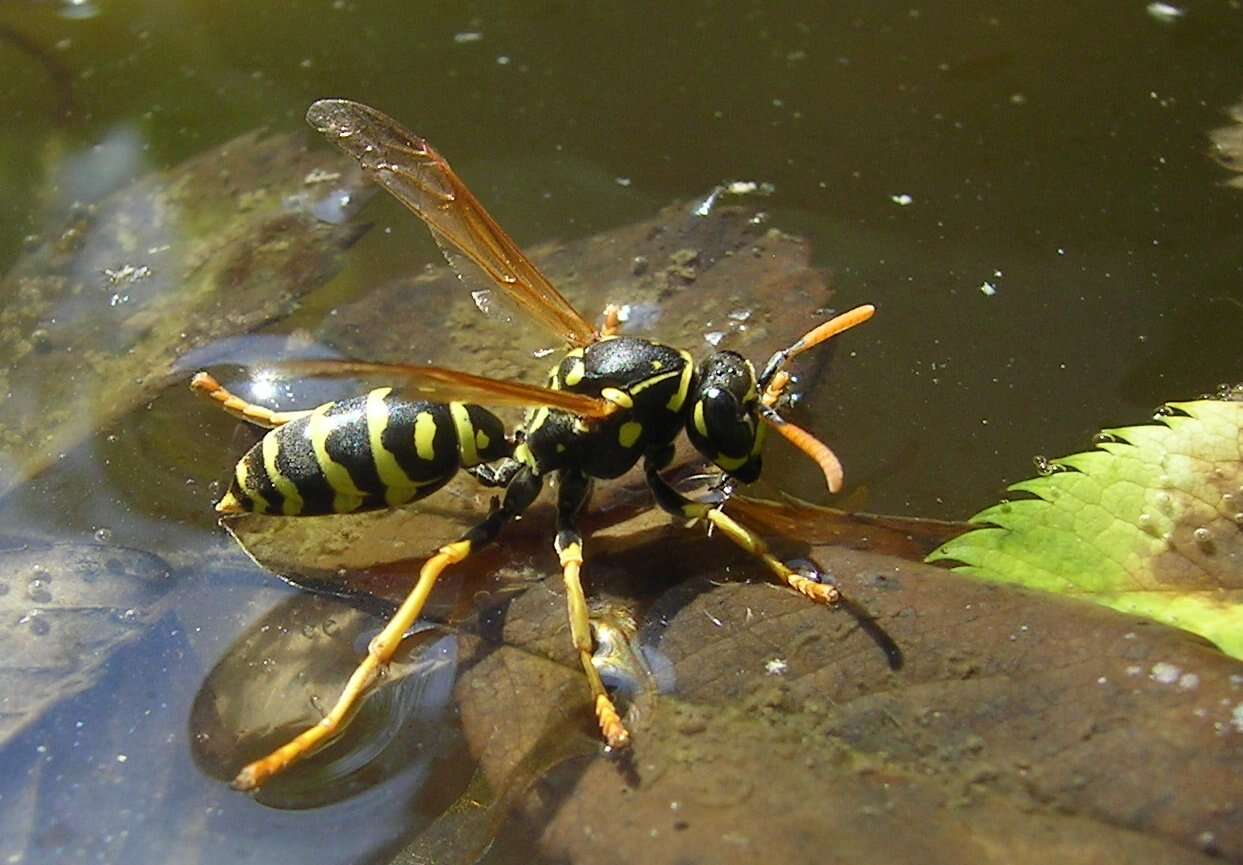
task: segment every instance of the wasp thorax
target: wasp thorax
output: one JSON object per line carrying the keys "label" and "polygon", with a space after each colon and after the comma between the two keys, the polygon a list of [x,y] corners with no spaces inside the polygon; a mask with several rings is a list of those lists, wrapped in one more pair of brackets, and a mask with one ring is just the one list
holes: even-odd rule
{"label": "wasp thorax", "polygon": [[712,354],[700,365],[688,432],[690,440],[702,454],[734,478],[746,483],[754,481],[760,473],[763,429],[759,422],[759,397],[754,368],[750,362],[735,352],[723,351]]}

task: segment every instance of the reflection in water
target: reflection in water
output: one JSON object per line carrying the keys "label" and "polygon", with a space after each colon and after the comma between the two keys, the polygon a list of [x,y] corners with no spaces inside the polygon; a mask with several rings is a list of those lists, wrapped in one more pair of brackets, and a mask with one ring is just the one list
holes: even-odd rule
{"label": "reflection in water", "polygon": [[[340,671],[350,669],[378,628],[377,619],[329,599],[303,594],[293,598],[253,625],[218,663],[201,687],[190,721],[195,760],[209,773],[226,783],[244,763],[287,739],[291,732],[317,720],[335,700],[343,679]],[[442,738],[437,722],[448,706],[457,672],[456,639],[433,627],[409,636],[378,686],[363,703],[344,734],[312,758],[288,771],[263,789],[256,798],[267,806],[283,809],[309,809],[356,796],[391,779],[395,773],[423,775]]]}

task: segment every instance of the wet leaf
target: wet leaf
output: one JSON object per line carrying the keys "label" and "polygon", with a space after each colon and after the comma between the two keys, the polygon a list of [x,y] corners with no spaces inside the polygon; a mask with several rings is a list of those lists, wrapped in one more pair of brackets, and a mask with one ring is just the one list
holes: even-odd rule
{"label": "wet leaf", "polygon": [[119,648],[140,637],[166,610],[165,595],[172,585],[167,564],[154,556],[125,548],[84,544],[50,544],[6,541],[0,552],[0,614],[5,620],[0,632],[0,746],[10,741],[57,702],[91,687],[106,661]]}
{"label": "wet leaf", "polygon": [[[700,214],[698,205],[674,204],[651,219],[565,245],[550,244],[532,250],[532,256],[549,277],[584,315],[597,316],[610,301],[631,305],[625,332],[663,339],[702,357],[715,345],[740,351],[759,364],[803,333],[828,303],[830,293],[822,273],[811,267],[808,243],[765,226],[754,207],[740,204],[715,206]],[[377,360],[428,362],[490,375],[537,381],[557,359],[555,340],[522,320],[508,325],[479,314],[453,273],[444,267],[384,286],[327,319],[314,338],[347,354]],[[469,477],[460,476],[433,497],[406,509],[326,518],[283,519],[249,516],[229,521],[230,530],[259,563],[280,574],[330,579],[333,573],[418,558],[455,537],[484,514],[495,491],[482,488]],[[651,503],[646,491],[614,482],[600,487],[592,506],[596,511],[623,496]],[[832,354],[828,346],[799,360],[802,370],[813,371]],[[807,381],[818,382],[823,376],[808,374]],[[782,479],[773,471],[770,480],[779,485]]]}
{"label": "wet leaf", "polygon": [[18,262],[0,284],[0,391],[8,395],[0,407],[0,494],[42,470],[83,437],[168,385],[176,358],[219,337],[249,330],[289,311],[299,297],[328,279],[340,266],[340,254],[362,231],[347,220],[367,194],[352,164],[323,151],[308,152],[297,136],[255,134],[243,136],[170,171],[151,174],[97,204],[77,209],[63,228]]}
{"label": "wet leaf", "polygon": [[964,563],[954,570],[983,578],[1071,595],[1126,612],[1146,615],[1204,636],[1235,657],[1243,657],[1243,401],[1203,400],[1169,405],[1174,413],[1159,417],[1160,424],[1106,430],[1096,450],[1053,461],[1054,473],[1010,486],[1011,490],[1034,495],[992,507],[971,518],[980,528],[951,541],[930,555],[929,560],[951,560]]}
{"label": "wet leaf", "polygon": [[[587,569],[596,603],[639,602],[638,643],[656,693],[627,717],[634,736],[632,752],[621,761],[600,756],[560,764],[523,800],[522,817],[549,857],[570,863],[807,861],[807,850],[830,851],[831,861],[1040,863],[1118,861],[1200,862],[1207,852],[1235,861],[1243,856],[1243,748],[1243,666],[1180,631],[1057,596],[966,580],[936,568],[834,547],[815,547],[804,553],[822,565],[850,601],[846,609],[819,608],[784,589],[740,578],[761,575],[726,544],[668,530],[627,549],[589,541]],[[569,718],[589,733],[595,724],[570,644],[559,580],[549,580],[513,599],[496,618],[499,632],[462,645],[465,673],[457,689],[464,727],[491,783],[502,786],[518,765],[537,757],[543,732]]]}
{"label": "wet leaf", "polygon": [[1210,135],[1214,155],[1222,165],[1237,174],[1226,182],[1228,186],[1243,189],[1243,103],[1239,103],[1229,109],[1228,114],[1232,123],[1212,131]]}

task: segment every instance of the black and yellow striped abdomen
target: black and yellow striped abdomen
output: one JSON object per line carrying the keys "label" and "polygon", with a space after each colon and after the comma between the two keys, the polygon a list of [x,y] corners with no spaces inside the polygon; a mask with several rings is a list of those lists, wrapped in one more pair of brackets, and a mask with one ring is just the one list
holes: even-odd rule
{"label": "black and yellow striped abdomen", "polygon": [[400,506],[427,496],[445,484],[461,468],[500,459],[512,451],[499,418],[479,406],[456,403],[447,404],[408,400],[383,387],[364,396],[322,405],[306,415],[268,432],[238,463],[230,489],[216,507],[223,513],[250,512],[291,516],[345,513]]}

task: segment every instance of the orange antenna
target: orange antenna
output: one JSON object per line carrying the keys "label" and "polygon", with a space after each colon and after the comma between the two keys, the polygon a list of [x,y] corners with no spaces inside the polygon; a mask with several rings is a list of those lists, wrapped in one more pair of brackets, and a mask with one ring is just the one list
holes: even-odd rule
{"label": "orange antenna", "polygon": [[838,334],[870,319],[875,312],[875,307],[869,303],[852,309],[818,325],[806,333],[786,349],[776,352],[767,363],[758,383],[765,390],[762,399],[765,405],[774,406],[789,381],[788,374],[784,374],[784,368],[793,358]]}
{"label": "orange antenna", "polygon": [[840,492],[844,482],[844,472],[840,461],[829,447],[810,433],[798,426],[785,420],[767,405],[761,412],[761,417],[765,421],[788,441],[810,458],[819,466],[825,477],[827,487],[831,493]]}
{"label": "orange antenna", "polygon": [[793,358],[838,334],[870,319],[876,310],[872,304],[865,304],[852,309],[818,325],[785,349],[774,354],[767,363],[759,381],[762,390],[761,403],[761,417],[782,436],[817,464],[823,472],[829,491],[835,493],[841,490],[844,480],[844,473],[841,463],[829,447],[806,430],[787,421],[774,409],[790,383],[790,375],[784,368]]}

